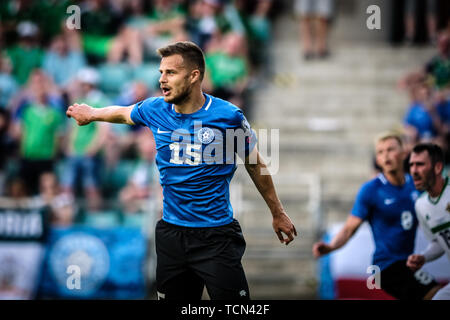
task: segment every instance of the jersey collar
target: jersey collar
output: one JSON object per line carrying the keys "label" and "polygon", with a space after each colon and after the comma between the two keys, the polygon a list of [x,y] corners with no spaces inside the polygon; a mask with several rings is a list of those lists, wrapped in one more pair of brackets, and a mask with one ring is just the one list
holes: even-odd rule
{"label": "jersey collar", "polygon": [[449,176],[445,177],[445,180],[444,185],[441,191],[441,192],[437,198],[432,199],[429,194],[428,192],[428,198],[429,202],[435,205],[438,203],[443,193],[447,186],[448,182],[448,177]]}
{"label": "jersey collar", "polygon": [[210,107],[212,102],[212,98],[210,95],[203,93],[204,97],[205,97],[205,101],[202,107],[198,110],[193,113],[189,114],[184,114],[176,112],[175,107],[174,109],[174,104],[171,104],[171,109],[174,113],[178,115],[182,115],[186,116],[193,115],[202,111],[203,110],[208,111],[208,110]]}
{"label": "jersey collar", "polygon": [[[386,185],[390,184],[390,183],[384,175],[383,173],[379,173],[377,177],[384,185]],[[404,175],[405,181],[404,185],[405,184],[409,183],[411,178],[409,178],[411,177],[407,174]]]}

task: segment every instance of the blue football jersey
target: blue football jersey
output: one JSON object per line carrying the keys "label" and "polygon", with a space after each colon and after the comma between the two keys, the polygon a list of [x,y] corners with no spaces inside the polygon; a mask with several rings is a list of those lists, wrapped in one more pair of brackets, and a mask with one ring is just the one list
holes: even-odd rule
{"label": "blue football jersey", "polygon": [[414,204],[419,195],[409,174],[405,175],[405,183],[401,186],[394,186],[387,180],[383,174],[379,174],[377,177],[369,181],[362,186],[356,198],[351,214],[369,222],[372,232],[375,244],[375,251],[373,255],[373,264],[379,266],[381,271],[396,261],[407,259],[408,256],[413,253],[415,242],[415,238],[418,221],[415,213]]}
{"label": "blue football jersey", "polygon": [[233,211],[229,197],[229,185],[237,167],[236,153],[242,158],[249,155],[256,144],[256,136],[241,110],[237,107],[228,102],[204,93],[205,102],[201,109],[191,114],[182,114],[177,112],[172,104],[166,103],[162,97],[153,97],[140,102],[135,105],[131,113],[131,119],[136,124],[148,126],[154,134],[157,150],[156,163],[160,173],[160,182],[163,188],[163,220],[173,224],[191,227],[210,227],[228,224],[233,221]]}

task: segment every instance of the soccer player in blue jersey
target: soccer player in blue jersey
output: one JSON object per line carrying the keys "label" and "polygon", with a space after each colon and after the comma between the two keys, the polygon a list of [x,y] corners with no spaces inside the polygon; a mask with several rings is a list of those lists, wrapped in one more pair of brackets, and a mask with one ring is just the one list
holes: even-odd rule
{"label": "soccer player in blue jersey", "polygon": [[266,166],[256,147],[256,138],[241,110],[230,103],[202,92],[202,81],[205,70],[204,55],[200,48],[192,42],[178,42],[159,49],[162,97],[152,97],[127,107],[112,106],[96,109],[84,104],[69,106],[67,116],[74,118],[80,126],[95,121],[144,125],[150,128],[155,138],[157,151],[156,161],[160,174],[160,181],[163,188],[163,217],[156,225],[157,279],[158,299],[200,299],[205,285],[211,299],[250,299],[248,286],[241,260],[246,246],[239,223],[234,219],[229,197],[229,185],[236,168],[236,152],[244,160],[246,169],[268,206],[273,216],[273,228],[281,243],[288,244],[297,236],[296,230],[278,198],[270,175],[264,174]]}
{"label": "soccer player in blue jersey", "polygon": [[381,271],[380,277],[382,289],[397,299],[431,299],[434,294],[439,287],[432,277],[421,270],[414,273],[406,265],[407,257],[413,253],[418,222],[414,208],[414,203],[419,194],[410,175],[404,172],[404,164],[405,154],[401,137],[393,133],[386,133],[378,136],[375,147],[377,164],[382,168],[382,172],[375,178],[363,184],[357,196],[352,210],[343,227],[329,244],[320,241],[313,245],[313,254],[316,258],[343,247],[355,233],[361,224],[366,220],[370,225],[375,245],[375,251],[372,258],[373,264],[379,267]]}

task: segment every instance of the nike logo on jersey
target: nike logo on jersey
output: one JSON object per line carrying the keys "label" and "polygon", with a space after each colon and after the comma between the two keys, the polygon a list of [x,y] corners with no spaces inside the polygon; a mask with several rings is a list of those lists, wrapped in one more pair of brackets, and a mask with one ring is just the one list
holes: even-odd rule
{"label": "nike logo on jersey", "polygon": [[390,205],[395,202],[395,198],[387,198],[389,199],[385,199],[384,202],[385,205]]}
{"label": "nike logo on jersey", "polygon": [[159,129],[161,128],[158,128],[157,131],[158,134],[171,133],[171,131],[164,131]]}

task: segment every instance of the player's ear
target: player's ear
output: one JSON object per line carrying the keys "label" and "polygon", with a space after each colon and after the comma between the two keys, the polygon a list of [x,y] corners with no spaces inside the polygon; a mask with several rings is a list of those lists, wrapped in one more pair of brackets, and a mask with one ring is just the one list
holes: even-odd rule
{"label": "player's ear", "polygon": [[197,69],[195,69],[191,71],[191,83],[195,83],[195,82],[200,80],[200,71]]}
{"label": "player's ear", "polygon": [[439,175],[442,174],[443,168],[443,163],[441,162],[437,162],[434,166],[434,171],[435,175]]}

